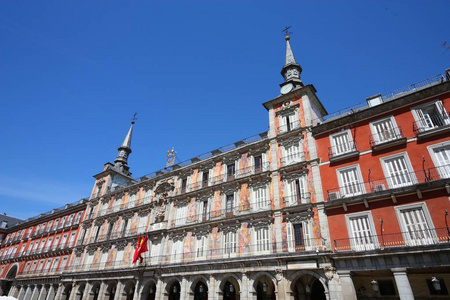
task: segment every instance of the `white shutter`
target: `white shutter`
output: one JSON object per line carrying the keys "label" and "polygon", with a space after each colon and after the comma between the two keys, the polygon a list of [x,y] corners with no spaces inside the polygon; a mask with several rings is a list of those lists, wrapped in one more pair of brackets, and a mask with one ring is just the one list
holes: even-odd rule
{"label": "white shutter", "polygon": [[267,159],[267,155],[266,153],[262,153],[261,157],[262,157],[261,167],[262,171],[264,171],[268,170],[269,166],[266,166]]}
{"label": "white shutter", "polygon": [[389,185],[393,188],[411,185],[413,182],[413,180],[407,166],[405,158],[402,156],[388,159],[384,161],[387,172]]}
{"label": "white shutter", "polygon": [[405,238],[407,245],[420,245],[433,243],[432,234],[425,217],[423,209],[420,207],[412,209],[404,210],[400,211],[401,215],[402,222],[406,231],[405,234]]}
{"label": "white shutter", "polygon": [[305,246],[305,250],[312,250],[313,243],[312,234],[312,225],[311,221],[307,221],[302,223],[303,237],[304,242]]}
{"label": "white shutter", "polygon": [[393,126],[391,119],[386,119],[381,121],[380,121],[373,124],[374,132],[375,130],[374,135],[375,143],[381,143],[392,140],[396,138]]}
{"label": "white shutter", "polygon": [[439,115],[439,119],[443,121],[444,125],[446,125],[450,124],[450,119],[442,102],[441,101],[437,101],[436,104],[437,110]]}
{"label": "white shutter", "polygon": [[286,119],[288,119],[284,116],[279,115],[278,117],[279,123],[279,133],[283,133],[287,131],[287,124]]}
{"label": "white shutter", "polygon": [[287,183],[287,199],[286,204],[289,205],[293,205],[297,204],[297,193],[296,184],[295,180],[289,180]]}
{"label": "white shutter", "polygon": [[437,161],[437,164],[439,175],[444,178],[450,178],[450,146],[445,146],[445,147],[434,149],[434,154]]}
{"label": "white shutter", "polygon": [[351,234],[352,239],[351,240],[351,244],[352,248],[359,251],[363,250],[367,250],[374,249],[373,235],[372,234],[369,223],[369,219],[367,215],[363,216],[354,217],[349,219]]}
{"label": "white shutter", "polygon": [[299,196],[301,200],[301,203],[306,203],[307,199],[307,187],[306,180],[305,176],[303,176],[299,178],[299,190],[300,194]]}
{"label": "white shutter", "polygon": [[151,264],[157,264],[159,261],[161,254],[161,242],[160,241],[152,243],[151,248]]}
{"label": "white shutter", "polygon": [[350,148],[349,147],[349,140],[348,133],[346,132],[339,134],[333,136],[332,138],[334,146],[333,149],[333,154],[337,155],[349,152]]}
{"label": "white shutter", "polygon": [[289,252],[295,252],[295,248],[294,233],[294,229],[292,223],[286,223],[286,229],[288,249]]}
{"label": "white shutter", "polygon": [[342,184],[341,191],[343,195],[348,196],[358,195],[362,193],[362,184],[359,179],[358,172],[358,171],[356,167],[352,168],[339,171],[340,175],[341,182]]}

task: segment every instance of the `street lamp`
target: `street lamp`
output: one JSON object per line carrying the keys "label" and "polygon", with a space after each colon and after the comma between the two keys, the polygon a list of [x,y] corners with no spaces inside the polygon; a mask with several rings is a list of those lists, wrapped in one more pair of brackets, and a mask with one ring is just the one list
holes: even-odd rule
{"label": "street lamp", "polygon": [[307,295],[311,294],[311,288],[307,283],[305,287],[306,294],[309,294]]}
{"label": "street lamp", "polygon": [[268,287],[266,283],[263,283],[262,288],[263,286],[263,292],[266,293],[267,293],[267,291]]}
{"label": "street lamp", "polygon": [[230,293],[233,293],[234,292],[234,288],[233,284],[230,284],[229,289]]}
{"label": "street lamp", "polygon": [[177,293],[178,291],[176,284],[173,288],[173,293]]}
{"label": "street lamp", "polygon": [[373,279],[371,282],[372,288],[375,293],[377,293],[379,290],[379,285],[377,281]]}

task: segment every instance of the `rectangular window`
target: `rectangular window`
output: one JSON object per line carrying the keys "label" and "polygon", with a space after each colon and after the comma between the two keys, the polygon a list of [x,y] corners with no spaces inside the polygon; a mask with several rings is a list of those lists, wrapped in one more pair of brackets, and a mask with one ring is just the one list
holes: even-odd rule
{"label": "rectangular window", "polygon": [[339,178],[340,190],[342,196],[352,196],[359,195],[365,193],[364,184],[358,166],[353,166],[346,168],[337,170]]}
{"label": "rectangular window", "polygon": [[66,234],[64,234],[61,241],[60,246],[61,250],[63,248],[65,248],[65,244],[67,240],[68,235]]}
{"label": "rectangular window", "polygon": [[421,132],[448,125],[450,124],[450,119],[448,114],[442,102],[440,101],[436,101],[416,108],[412,110],[414,117],[416,120],[415,125],[415,129],[419,132]]}
{"label": "rectangular window", "polygon": [[224,254],[232,254],[237,253],[237,238],[236,240],[237,233],[232,231],[231,231],[224,233],[224,237],[223,235],[224,241]]}
{"label": "rectangular window", "polygon": [[348,229],[350,238],[350,245],[353,250],[360,251],[371,250],[375,249],[377,237],[373,228],[373,224],[369,214],[359,214],[357,215],[352,215],[346,216]]}
{"label": "rectangular window", "polygon": [[434,285],[433,284],[432,279],[426,279],[428,288],[430,293],[430,295],[448,295],[448,291],[446,287],[445,282],[442,278],[436,278],[437,281],[438,279],[440,286],[440,290],[435,289]]}
{"label": "rectangular window", "polygon": [[406,155],[401,155],[397,156],[388,158],[382,158],[383,167],[389,187],[392,188],[396,188],[411,185],[415,183],[415,177],[409,162]]}
{"label": "rectangular window", "polygon": [[434,239],[436,235],[433,228],[431,224],[431,219],[424,203],[416,205],[399,206],[395,207],[395,208],[399,221],[402,230],[402,234],[406,245],[411,246],[433,244],[435,239]]}
{"label": "rectangular window", "polygon": [[187,219],[187,214],[188,208],[185,204],[185,206],[176,207],[175,222],[175,226],[181,226],[185,224]]}
{"label": "rectangular window", "polygon": [[150,248],[151,256],[151,264],[157,264],[159,261],[161,254],[161,242],[159,241],[154,241],[156,242],[152,242],[151,249]]}
{"label": "rectangular window", "polygon": [[201,214],[200,217],[200,221],[204,221],[202,222],[209,220],[209,208],[208,201],[206,200],[201,202],[200,203],[200,210]]}
{"label": "rectangular window", "polygon": [[398,128],[396,128],[395,121],[392,117],[376,121],[370,124],[372,132],[372,140],[374,144],[379,144],[395,140],[401,137],[400,133]]}
{"label": "rectangular window", "polygon": [[262,159],[262,155],[261,155],[254,157],[254,168],[256,173],[261,172],[262,170],[262,165],[263,161]]}
{"label": "rectangular window", "polygon": [[301,152],[299,142],[295,142],[284,146],[284,152],[283,163],[286,165],[294,164],[295,163],[302,162],[304,157],[302,152]]}
{"label": "rectangular window", "polygon": [[174,241],[172,245],[172,249],[171,254],[172,262],[176,262],[174,263],[180,262],[183,256],[183,240],[176,240],[178,241]]}
{"label": "rectangular window", "polygon": [[233,215],[234,201],[234,195],[232,194],[228,195],[226,195],[226,216],[231,216]]}
{"label": "rectangular window", "polygon": [[59,222],[59,219],[56,219],[53,225],[53,226],[52,230],[56,230],[57,227]]}
{"label": "rectangular window", "polygon": [[57,270],[59,261],[59,258],[55,258],[57,259],[54,259],[52,264],[51,271],[53,272]]}
{"label": "rectangular window", "polygon": [[255,187],[253,189],[253,194],[252,192],[253,198],[253,204],[254,210],[257,210],[268,209],[269,207],[270,200],[268,196],[268,189],[267,185],[263,185],[265,186]]}
{"label": "rectangular window", "polygon": [[207,237],[205,236],[198,236],[196,240],[196,258],[203,258],[206,256],[207,252]]}
{"label": "rectangular window", "polygon": [[227,165],[227,176],[228,180],[230,180],[234,179],[235,175],[235,163]]}
{"label": "rectangular window", "polygon": [[289,114],[285,115],[280,115],[279,118],[279,132],[281,133],[288,132],[297,128],[300,127],[300,123],[298,119],[298,113],[296,109],[295,111]]}
{"label": "rectangular window", "polygon": [[269,227],[261,227],[255,229],[256,237],[256,248],[257,252],[268,252],[270,249],[269,231]]}
{"label": "rectangular window", "polygon": [[287,206],[291,206],[300,204],[305,203],[307,203],[309,198],[309,194],[307,192],[306,182],[306,178],[305,176],[301,176],[300,178],[287,180],[285,185],[286,189],[286,193],[285,200]]}
{"label": "rectangular window", "polygon": [[204,187],[208,186],[209,177],[209,173],[206,169],[204,172],[203,170],[202,179],[202,187]]}
{"label": "rectangular window", "polygon": [[435,173],[430,174],[434,180],[435,179],[450,178],[450,143],[443,146],[431,146],[430,152],[432,157],[432,158],[437,170],[437,174]]}
{"label": "rectangular window", "polygon": [[349,130],[346,130],[346,131],[335,134],[330,137],[331,141],[332,148],[332,152],[333,156],[337,156],[343,154],[351,152],[356,151],[356,148],[354,142],[351,137],[351,134]]}
{"label": "rectangular window", "polygon": [[185,193],[186,192],[187,184],[187,178],[183,178],[181,184],[181,193]]}

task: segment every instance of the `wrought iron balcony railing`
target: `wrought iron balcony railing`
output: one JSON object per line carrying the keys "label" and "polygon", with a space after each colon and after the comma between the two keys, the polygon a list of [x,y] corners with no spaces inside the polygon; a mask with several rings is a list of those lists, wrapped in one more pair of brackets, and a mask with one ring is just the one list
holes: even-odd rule
{"label": "wrought iron balcony railing", "polygon": [[386,143],[404,138],[404,136],[401,127],[396,127],[398,128],[389,128],[383,131],[369,136],[369,140],[371,147],[385,143]]}
{"label": "wrought iron balcony railing", "polygon": [[364,182],[355,182],[351,184],[344,185],[338,188],[331,189],[327,190],[328,201],[330,201],[352,197],[365,194],[379,193],[388,190],[405,187],[450,177],[450,165],[440,167],[410,172],[401,172],[393,176]]}
{"label": "wrought iron balcony railing", "polygon": [[282,203],[284,207],[292,206],[301,204],[305,204],[310,203],[311,199],[311,193],[307,192],[305,193],[304,193],[297,195],[284,196],[282,199]]}
{"label": "wrought iron balcony railing", "polygon": [[414,247],[447,243],[450,243],[450,232],[449,228],[445,227],[443,228],[433,228],[422,230],[410,231],[378,235],[362,235],[352,238],[338,239],[334,240],[334,251],[337,252],[351,251],[360,252],[379,249],[385,249],[403,247]]}
{"label": "wrought iron balcony railing", "polygon": [[300,162],[304,162],[306,158],[304,152],[300,152],[288,155],[287,155],[281,158],[281,164],[284,166],[295,164]]}
{"label": "wrought iron balcony railing", "polygon": [[298,121],[290,122],[284,125],[278,126],[278,131],[280,134],[283,133],[289,132],[301,127],[301,123],[298,119]]}
{"label": "wrought iron balcony railing", "polygon": [[450,119],[449,112],[445,112],[441,113],[437,113],[433,115],[427,115],[421,118],[417,121],[413,122],[413,129],[416,134],[417,135],[424,132],[450,125]]}
{"label": "wrought iron balcony railing", "polygon": [[328,148],[328,155],[330,160],[346,154],[353,153],[358,151],[357,145],[355,140],[353,140],[333,146]]}

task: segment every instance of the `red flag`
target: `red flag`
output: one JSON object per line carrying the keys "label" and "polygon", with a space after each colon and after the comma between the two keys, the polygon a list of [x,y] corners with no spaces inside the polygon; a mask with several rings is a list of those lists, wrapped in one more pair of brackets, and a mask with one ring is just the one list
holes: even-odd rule
{"label": "red flag", "polygon": [[135,264],[136,263],[138,259],[140,259],[140,263],[142,263],[143,259],[141,255],[142,253],[147,252],[148,252],[147,242],[148,238],[147,236],[143,237],[138,237],[138,241],[137,244],[133,258],[133,264]]}
{"label": "red flag", "polygon": [[140,237],[138,235],[138,238],[136,246],[133,257],[133,264],[135,264],[139,256],[140,241]]}

